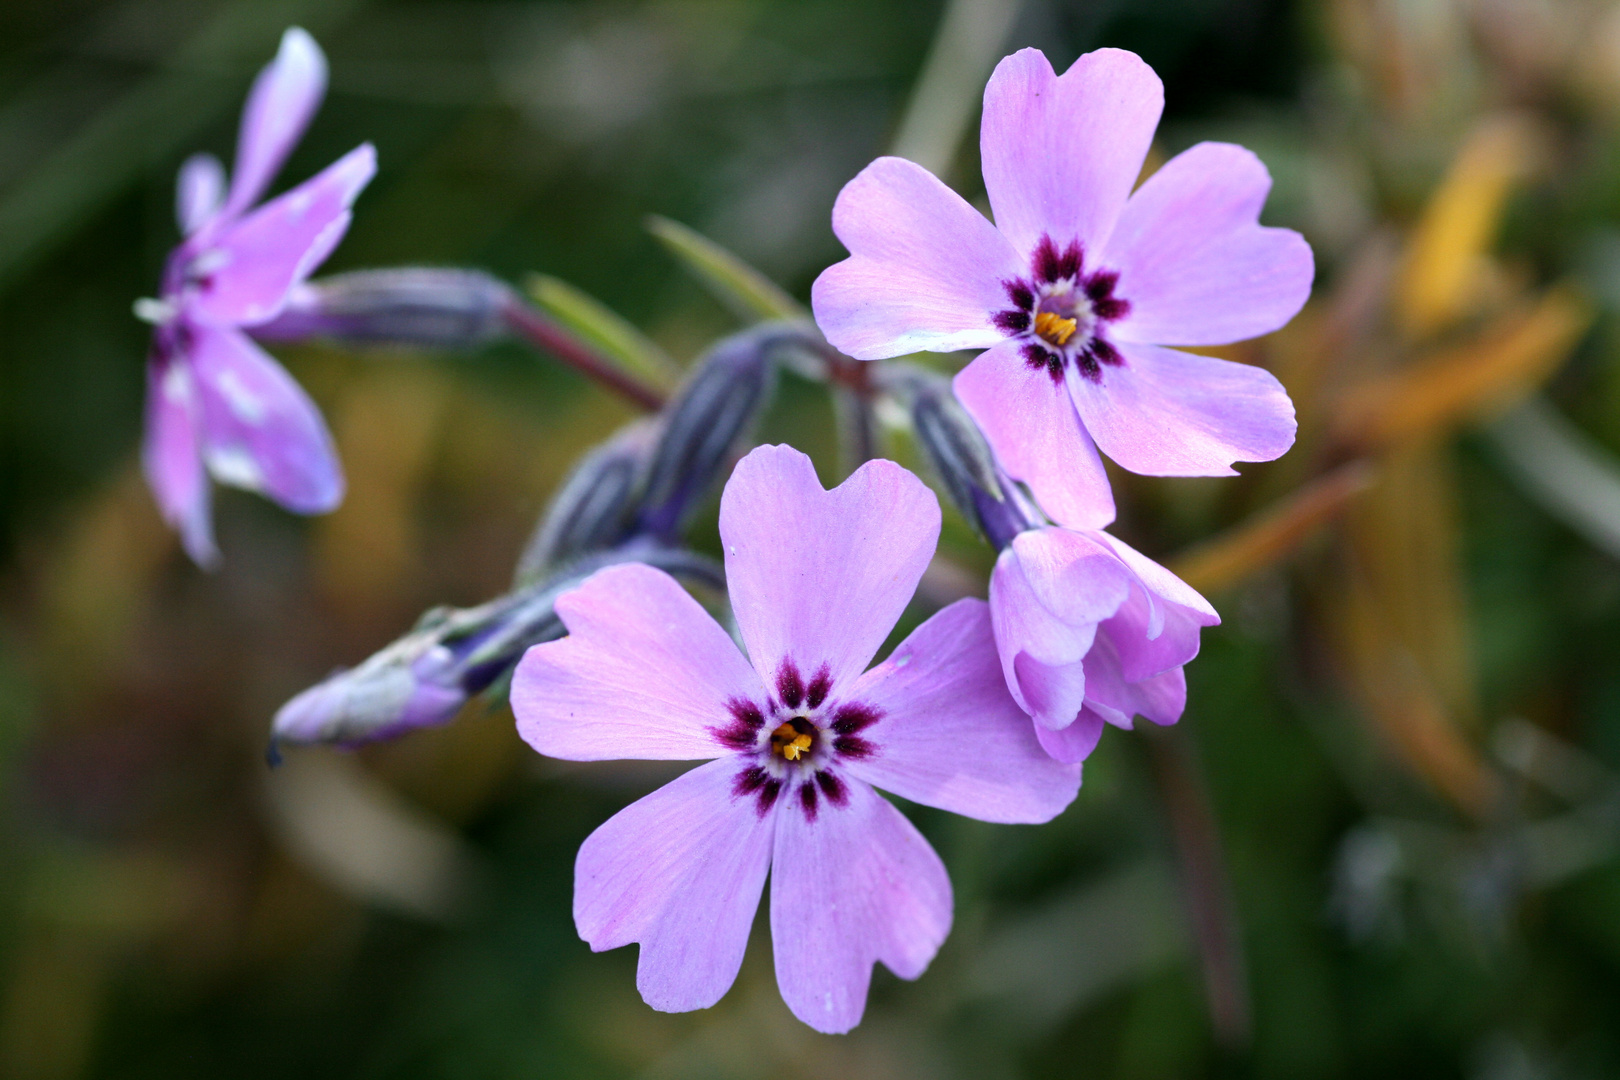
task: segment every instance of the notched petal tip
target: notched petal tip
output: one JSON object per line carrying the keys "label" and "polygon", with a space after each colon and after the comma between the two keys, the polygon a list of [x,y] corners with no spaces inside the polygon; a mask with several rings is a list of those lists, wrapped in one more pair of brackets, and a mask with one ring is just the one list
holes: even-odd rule
{"label": "notched petal tip", "polygon": [[1235,476],[1234,462],[1262,462],[1277,459],[1293,445],[1297,427],[1293,403],[1276,377],[1260,367],[1139,343],[1120,344],[1126,364],[1109,370],[1099,384],[1072,378],[1068,384],[1081,418],[1099,449],[1128,471],[1151,476]]}
{"label": "notched petal tip", "polygon": [[733,609],[754,666],[772,678],[785,658],[816,671],[825,663],[831,686],[840,686],[863,671],[911,598],[937,543],[941,518],[937,497],[919,480],[894,461],[870,460],[831,492],[823,488],[810,459],[790,446],[765,446],[754,449],[737,465],[721,499],[720,526]]}
{"label": "notched petal tip", "polygon": [[986,189],[998,227],[1020,251],[1032,253],[1044,233],[1064,241],[1077,240],[1087,252],[1102,249],[1139,173],[1163,108],[1163,83],[1139,57],[1122,50],[1098,50],[1081,56],[1062,76],[1056,76],[1044,54],[1028,48],[1003,59],[986,85],[981,126],[981,151]]}

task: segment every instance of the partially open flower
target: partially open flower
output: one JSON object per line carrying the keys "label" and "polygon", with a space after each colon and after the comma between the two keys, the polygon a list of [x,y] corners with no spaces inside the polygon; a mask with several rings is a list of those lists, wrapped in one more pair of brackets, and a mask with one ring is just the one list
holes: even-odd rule
{"label": "partially open flower", "polygon": [[888,374],[889,386],[908,403],[919,442],[960,510],[999,553],[988,589],[997,649],[1010,693],[1034,720],[1041,744],[1058,760],[1081,762],[1095,746],[1105,722],[1128,728],[1136,714],[1165,725],[1179,720],[1186,701],[1182,666],[1197,655],[1200,628],[1220,622],[1216,613],[1200,595],[1161,566],[1103,531],[1053,527],[1016,484],[1002,475],[976,424],[957,404],[946,381],[930,373],[903,369]]}
{"label": "partially open flower", "polygon": [[1009,690],[1034,721],[1039,742],[1059,761],[1082,761],[1095,746],[1106,722],[1128,729],[1137,714],[1161,725],[1177,722],[1186,704],[1184,665],[1197,655],[1201,627],[1219,624],[1219,617],[1205,599],[1169,571],[1105,532],[1047,527],[1019,532],[1000,554],[990,580],[990,606],[998,653]]}

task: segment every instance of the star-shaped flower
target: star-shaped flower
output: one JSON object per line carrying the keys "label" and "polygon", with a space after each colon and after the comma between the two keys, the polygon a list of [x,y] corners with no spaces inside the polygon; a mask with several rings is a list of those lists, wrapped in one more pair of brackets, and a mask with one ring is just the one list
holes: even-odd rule
{"label": "star-shaped flower", "polygon": [[1105,48],[1082,56],[1060,78],[1039,50],[1026,49],[1000,62],[985,91],[980,150],[994,225],[926,170],[900,158],[878,158],[844,187],[833,209],[833,229],[852,256],[822,272],[812,291],[815,318],[832,345],[859,359],[878,359],[919,351],[987,350],[956,377],[955,388],[1012,476],[1026,482],[1054,520],[1076,528],[1100,528],[1113,519],[1113,502],[1097,449],[1131,471],[1151,475],[1228,475],[1233,461],[1271,461],[1293,444],[1293,406],[1278,381],[1264,370],[1167,348],[1226,344],[1278,329],[1302,307],[1314,276],[1311,250],[1298,233],[1257,224],[1271,179],[1256,156],[1235,144],[1201,143],[1174,158],[1132,193],[1163,107],[1163,84],[1133,53]]}
{"label": "star-shaped flower", "polygon": [[586,840],[577,859],[574,910],[579,933],[596,951],[640,942],[638,988],[655,1009],[679,1011],[712,1006],[734,982],[768,872],[773,946],[779,988],[795,1015],[821,1032],[847,1032],[861,1017],[874,961],[907,979],[921,975],[950,929],[953,902],[945,867],[921,835],[874,787],[919,803],[995,822],[1042,822],[1062,811],[1079,790],[1080,766],[1053,761],[1006,690],[984,601],[960,600],[923,623],[881,665],[865,670],[907,604],[935,549],[941,516],[935,496],[915,477],[890,461],[870,461],[832,492],[823,489],[808,458],[789,447],[761,447],[740,462],[723,494],[720,523],[731,603],[749,657],[667,574],[639,564],[603,569],[556,603],[570,636],[531,648],[516,670],[511,697],[521,735],[539,752],[566,759],[712,759],[612,817]]}
{"label": "star-shaped flower", "polygon": [[284,34],[277,57],[257,76],[241,122],[234,173],[227,191],[223,167],[213,156],[197,155],[183,165],[178,179],[177,212],[184,239],[166,262],[159,299],[138,301],[135,312],[155,325],[148,367],[148,398],[143,458],[146,474],[165,518],[180,531],[188,553],[205,566],[218,558],[212,530],[210,480],[260,492],[295,513],[323,513],[338,506],[345,486],[328,430],[313,402],[279,364],[241,331],[276,318],[290,295],[332,252],[350,224],[350,206],[375,172],[375,150],[365,143],[303,184],[252,210],[307,126],[325,91],[327,62],[309,34],[293,27]]}

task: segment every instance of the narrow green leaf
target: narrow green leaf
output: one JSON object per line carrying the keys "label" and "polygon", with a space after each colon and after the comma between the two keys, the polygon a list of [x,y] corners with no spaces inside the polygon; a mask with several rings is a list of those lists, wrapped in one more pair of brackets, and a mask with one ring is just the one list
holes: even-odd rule
{"label": "narrow green leaf", "polygon": [[562,280],[547,275],[531,274],[525,281],[526,290],[534,301],[554,319],[601,352],[667,390],[679,380],[680,367],[667,353],[630,323],[595,298]]}
{"label": "narrow green leaf", "polygon": [[647,227],[677,259],[684,263],[719,300],[744,320],[779,319],[810,322],[810,314],[790,296],[760,272],[730,252],[688,227],[670,219],[652,214],[647,220]]}

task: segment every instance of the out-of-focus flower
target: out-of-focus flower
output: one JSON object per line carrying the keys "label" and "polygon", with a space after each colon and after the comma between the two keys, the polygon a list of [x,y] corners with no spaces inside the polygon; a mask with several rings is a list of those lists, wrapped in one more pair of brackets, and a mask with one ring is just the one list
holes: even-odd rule
{"label": "out-of-focus flower", "polygon": [[1104,531],[1053,527],[1017,486],[1003,476],[979,429],[954,399],[943,377],[903,367],[886,374],[887,386],[907,402],[919,442],[961,511],[999,553],[989,584],[989,601],[996,646],[1009,691],[1033,720],[1040,743],[1058,760],[1080,762],[1094,749],[1106,722],[1128,729],[1137,714],[1164,725],[1177,722],[1185,706],[1186,688],[1182,667],[1198,654],[1200,629],[1221,621],[1206,600],[1172,573]]}
{"label": "out-of-focus flower", "polygon": [[1202,143],[1175,157],[1132,194],[1162,109],[1163,85],[1151,69],[1132,53],[1106,49],[1084,55],[1060,78],[1039,50],[1026,49],[1000,62],[985,91],[980,149],[994,225],[926,170],[900,158],[878,158],[845,187],[834,206],[832,226],[852,256],[822,272],[813,289],[814,316],[832,344],[859,359],[878,359],[923,350],[986,349],[956,379],[956,390],[1012,476],[1027,483],[1047,512],[1064,525],[1098,529],[1113,520],[1113,501],[1097,450],[1134,472],[1152,475],[1230,475],[1232,462],[1272,460],[1293,444],[1293,405],[1277,380],[1262,369],[1164,348],[1224,344],[1269,332],[1287,323],[1307,299],[1314,271],[1310,248],[1298,234],[1257,224],[1271,178],[1255,155],[1233,144]]}
{"label": "out-of-focus flower", "polygon": [[570,637],[532,648],[519,664],[511,694],[520,732],[539,752],[566,759],[713,759],[618,813],[588,838],[576,862],[575,917],[580,934],[596,951],[640,942],[638,988],[653,1008],[679,1012],[714,1005],[735,979],[767,873],[772,876],[771,921],[778,986],[794,1014],[819,1031],[842,1032],[859,1023],[874,961],[909,979],[922,974],[949,930],[953,900],[939,856],[873,785],[917,802],[995,822],[1048,821],[1075,797],[1081,773],[1044,754],[997,670],[987,604],[963,599],[930,618],[871,671],[863,670],[905,607],[935,548],[940,520],[936,499],[915,477],[890,461],[870,461],[830,493],[823,489],[808,458],[789,447],[761,447],[738,464],[722,498],[720,525],[732,604],[749,660],[709,615],[665,574],[634,564],[603,569],[556,604]]}
{"label": "out-of-focus flower", "polygon": [[277,57],[258,76],[245,107],[230,186],[217,159],[203,154],[187,160],[178,176],[177,212],[184,239],[165,265],[160,298],[137,301],[136,314],[156,325],[148,365],[148,399],[143,458],[146,474],[165,518],[180,531],[187,550],[199,564],[216,562],[209,479],[259,492],[296,513],[331,511],[342,499],[344,483],[327,428],[314,404],[279,364],[241,331],[277,318],[293,290],[328,257],[348,228],[351,204],[375,172],[374,148],[365,143],[303,184],[251,211],[309,122],[325,91],[327,62],[309,34],[295,27],[284,34]]}
{"label": "out-of-focus flower", "polygon": [[1136,714],[1162,725],[1177,722],[1186,704],[1184,665],[1197,656],[1200,628],[1218,624],[1220,618],[1204,598],[1169,571],[1105,532],[1047,527],[1022,531],[1001,551],[990,580],[989,601],[998,654],[1010,693],[1033,719],[1040,744],[1059,761],[1081,762],[1095,746],[1106,722],[1129,730]]}

